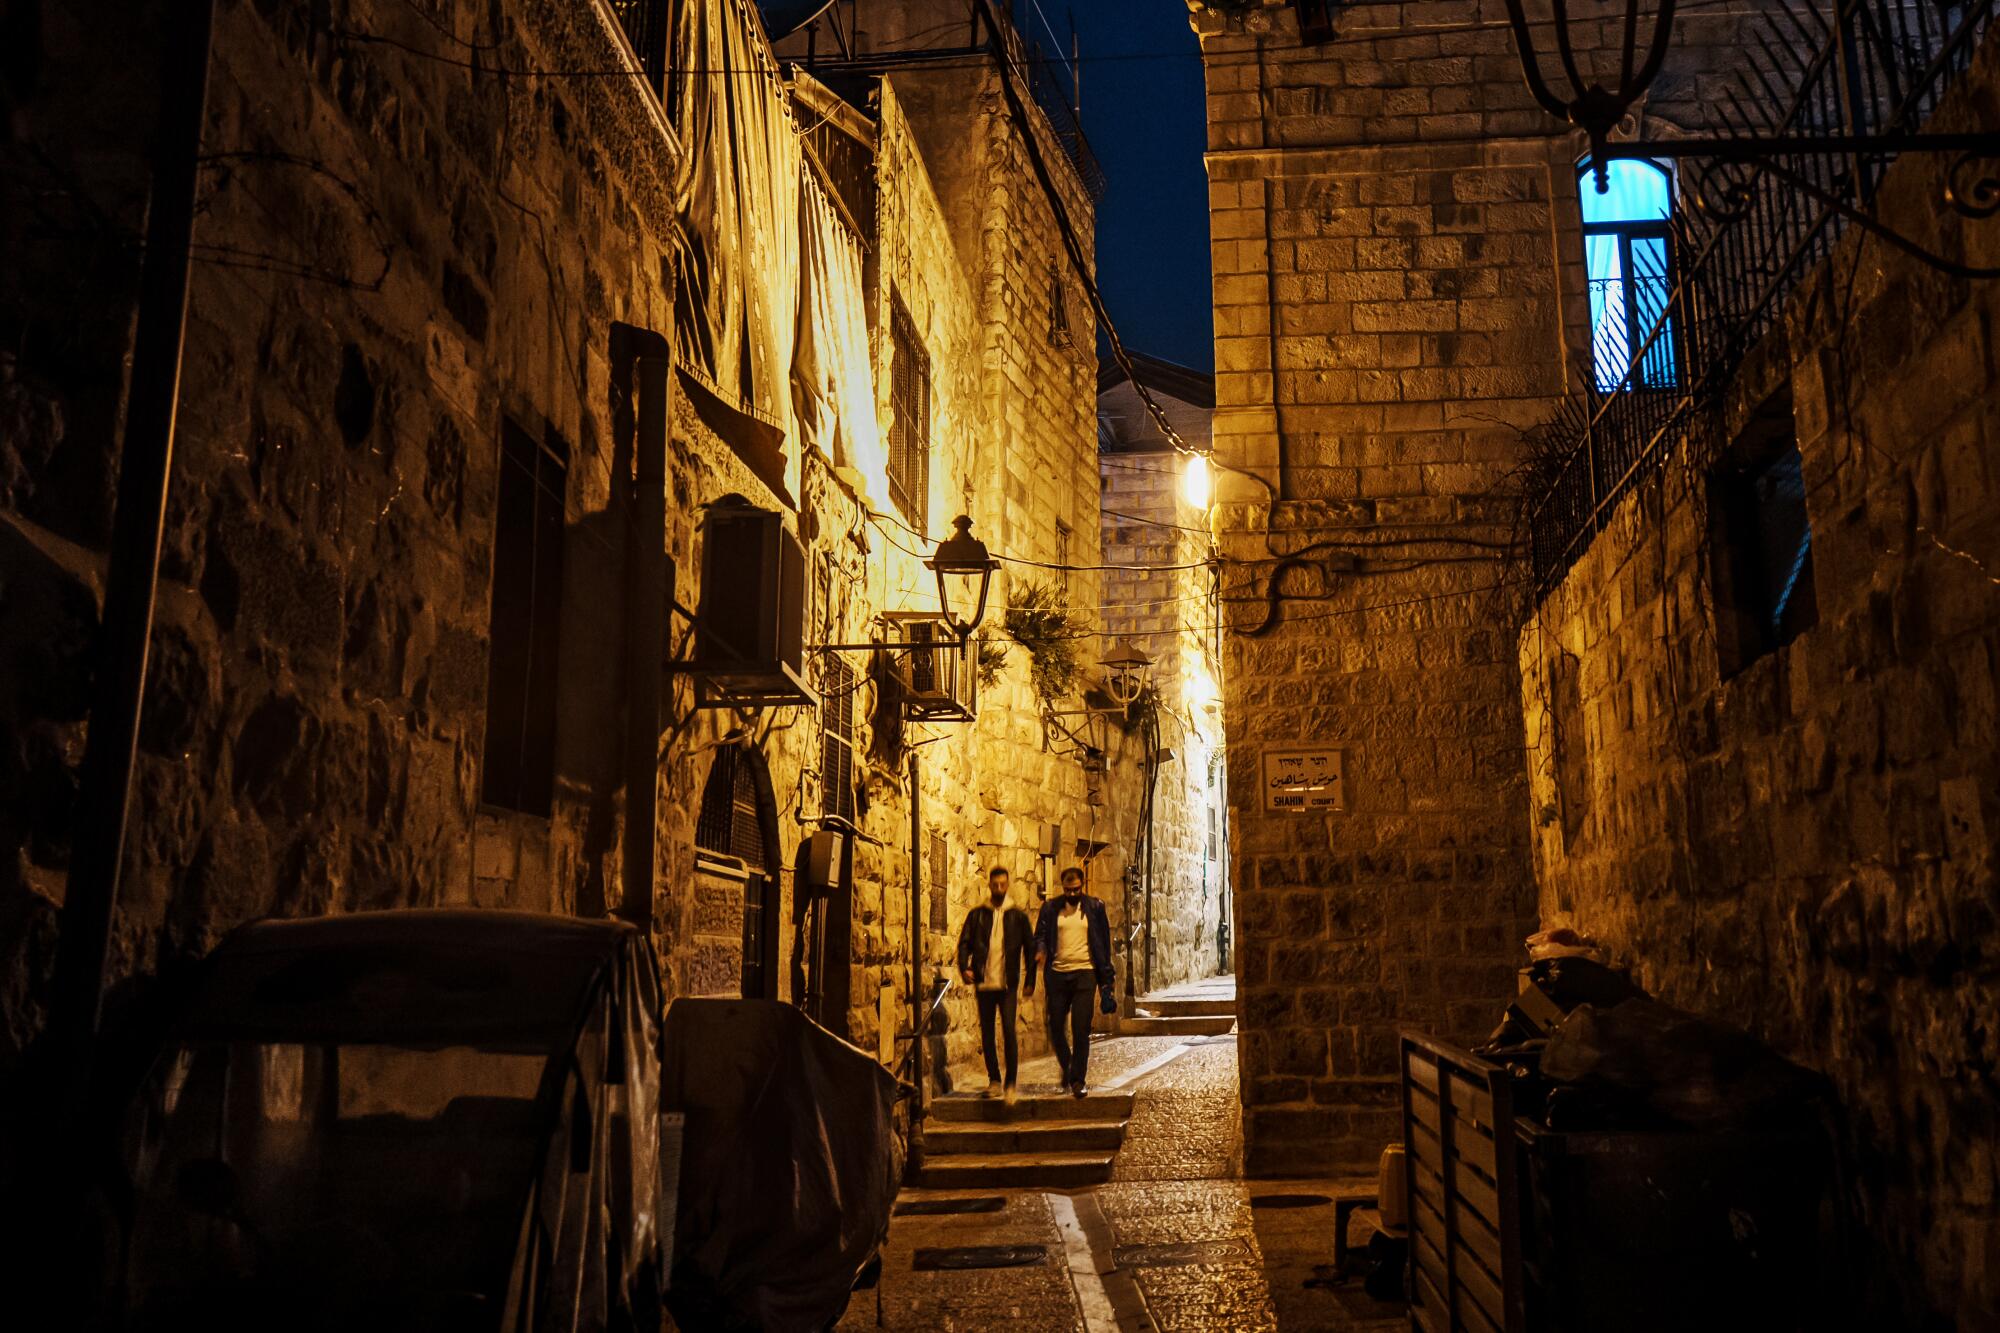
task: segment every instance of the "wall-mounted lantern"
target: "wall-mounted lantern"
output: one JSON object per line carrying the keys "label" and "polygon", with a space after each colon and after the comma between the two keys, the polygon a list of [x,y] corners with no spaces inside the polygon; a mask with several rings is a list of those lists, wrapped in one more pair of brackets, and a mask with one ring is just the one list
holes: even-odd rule
{"label": "wall-mounted lantern", "polygon": [[962,640],[967,639],[983,619],[992,573],[999,565],[990,555],[985,544],[972,536],[970,518],[962,514],[953,521],[955,532],[939,543],[932,557],[924,562],[936,575],[939,592],[940,609],[943,619]]}
{"label": "wall-mounted lantern", "polygon": [[1121,708],[1128,707],[1137,701],[1150,683],[1153,660],[1128,638],[1119,637],[1101,661],[1107,674],[1106,687],[1111,697]]}

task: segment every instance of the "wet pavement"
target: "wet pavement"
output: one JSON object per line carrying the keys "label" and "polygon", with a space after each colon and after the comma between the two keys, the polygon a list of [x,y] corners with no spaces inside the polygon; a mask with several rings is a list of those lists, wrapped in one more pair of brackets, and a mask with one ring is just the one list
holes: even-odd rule
{"label": "wet pavement", "polygon": [[[1401,1305],[1374,1301],[1355,1282],[1331,1283],[1335,1194],[1372,1190],[1372,1180],[1243,1181],[1237,1053],[1234,1036],[1193,1038],[1125,1037],[1097,1041],[1092,1050],[1091,1086],[1108,1090],[1121,1085],[1137,1099],[1111,1183],[1080,1191],[904,1191],[900,1202],[999,1196],[998,1212],[897,1216],[885,1251],[878,1326],[876,1292],[857,1293],[840,1330],[1082,1330],[1387,1330],[1406,1326]],[[917,1252],[974,1246],[1041,1246],[1042,1255],[1021,1267],[918,1270]],[[1022,1083],[1055,1083],[1053,1061],[1023,1067]]]}

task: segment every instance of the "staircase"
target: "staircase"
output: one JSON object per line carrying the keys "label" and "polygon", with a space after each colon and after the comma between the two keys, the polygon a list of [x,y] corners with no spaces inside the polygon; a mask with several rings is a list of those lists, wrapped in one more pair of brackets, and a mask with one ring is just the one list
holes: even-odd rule
{"label": "staircase", "polygon": [[1013,1103],[973,1094],[947,1094],[932,1101],[921,1134],[922,1163],[914,1182],[921,1187],[946,1189],[1079,1188],[1109,1182],[1113,1159],[1123,1141],[1135,1098],[1128,1092],[1112,1092],[1079,1099],[1061,1094],[1023,1095]]}
{"label": "staircase", "polygon": [[1137,997],[1135,1014],[1120,1017],[1119,1031],[1122,1036],[1205,1036],[1226,1034],[1234,1028],[1236,1011],[1235,978],[1231,975],[1181,985]]}

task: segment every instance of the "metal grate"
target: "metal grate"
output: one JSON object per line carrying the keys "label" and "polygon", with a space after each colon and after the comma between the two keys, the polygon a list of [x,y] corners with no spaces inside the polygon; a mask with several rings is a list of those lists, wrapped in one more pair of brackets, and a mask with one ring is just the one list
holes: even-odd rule
{"label": "metal grate", "polygon": [[928,881],[930,912],[929,930],[942,934],[948,930],[947,917],[948,885],[947,844],[944,834],[932,829],[928,834],[928,861],[926,871]]}
{"label": "metal grate", "polygon": [[915,1199],[896,1204],[892,1212],[897,1216],[928,1216],[990,1213],[1003,1211],[1005,1201],[1002,1196],[979,1196],[981,1197],[946,1199]]}
{"label": "metal grate", "polygon": [[913,1270],[930,1271],[1023,1267],[1046,1262],[1046,1247],[1038,1245],[976,1246],[917,1249],[913,1257]]}
{"label": "metal grate", "polygon": [[828,654],[823,657],[820,704],[822,815],[853,822],[858,814],[855,785],[854,698],[858,683],[854,668],[836,655]]}
{"label": "metal grate", "polygon": [[894,305],[892,319],[892,409],[888,477],[890,496],[906,519],[919,536],[927,533],[931,395],[930,361],[914,323],[899,300]]}
{"label": "metal grate", "polygon": [[[1535,577],[1544,594],[1562,580],[1629,488],[1661,466],[1672,441],[1698,406],[1713,402],[1727,389],[1744,355],[1775,325],[1800,281],[1830,254],[1846,223],[1838,209],[1775,174],[1724,161],[1711,166],[1694,194],[1727,202],[1709,213],[1694,210],[1676,219],[1669,293],[1627,355],[1625,371],[1609,389],[1589,384],[1584,400],[1549,429],[1549,443],[1560,460],[1527,517]],[[1818,14],[1803,0],[1786,0],[1761,17],[1765,30],[1743,49],[1745,98],[1732,95],[1717,102],[1733,134],[1809,138],[1918,131],[1971,58],[2000,0],[1966,0],[1948,7],[1899,3],[1895,0],[1838,0],[1832,16]],[[1826,196],[1865,208],[1891,162],[1887,154],[1773,153],[1771,163]]]}
{"label": "metal grate", "polygon": [[752,870],[766,870],[765,846],[758,789],[753,768],[739,746],[731,745],[717,749],[704,789],[697,819],[696,847],[737,858]]}

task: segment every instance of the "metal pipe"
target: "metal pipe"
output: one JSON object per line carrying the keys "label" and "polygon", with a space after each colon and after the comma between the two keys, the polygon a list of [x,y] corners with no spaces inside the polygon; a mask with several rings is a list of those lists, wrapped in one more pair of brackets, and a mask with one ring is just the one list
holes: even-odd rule
{"label": "metal pipe", "polygon": [[923,1044],[928,1032],[929,1018],[923,1007],[921,972],[921,934],[919,928],[921,884],[921,826],[920,763],[918,755],[913,750],[908,759],[910,794],[910,897],[908,926],[910,941],[909,1001],[911,1010],[914,1079],[917,1090],[914,1117],[919,1126],[923,1120],[926,1101]]}
{"label": "metal pipe", "polygon": [[657,845],[656,818],[661,682],[667,655],[667,609],[673,596],[666,547],[666,459],[671,411],[672,353],[669,341],[654,331],[616,322],[610,330],[614,380],[623,382],[636,402],[635,416],[632,502],[627,525],[626,576],[626,675],[627,709],[623,761],[626,806],[622,842],[622,891],[618,914],[646,931],[653,923]]}
{"label": "metal pipe", "polygon": [[120,447],[116,504],[97,664],[58,947],[49,1030],[58,1075],[57,1104],[74,1112],[87,1098],[129,814],[131,779],[142,710],[165,510],[171,475],[188,300],[191,245],[210,59],[214,0],[175,6],[176,19],[168,25],[151,196],[148,207],[124,434]]}

